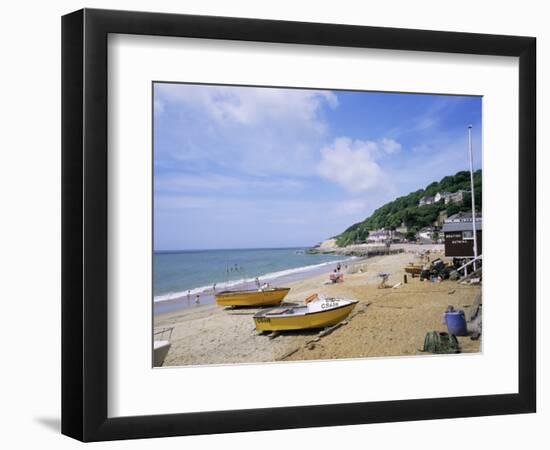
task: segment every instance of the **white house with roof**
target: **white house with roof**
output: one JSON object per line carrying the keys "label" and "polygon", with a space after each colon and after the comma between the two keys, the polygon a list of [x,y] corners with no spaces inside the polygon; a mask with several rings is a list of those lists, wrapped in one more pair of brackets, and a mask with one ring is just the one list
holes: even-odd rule
{"label": "white house with roof", "polygon": [[417,232],[417,237],[423,239],[427,240],[431,240],[433,233],[437,230],[433,227],[424,227]]}
{"label": "white house with roof", "polygon": [[442,201],[446,204],[453,203],[462,203],[464,199],[465,194],[470,192],[462,189],[452,193],[444,191],[437,192],[435,196],[426,196],[422,197],[419,201],[418,206],[428,205]]}
{"label": "white house with roof", "polygon": [[424,197],[420,198],[418,205],[420,206],[429,205],[434,203],[434,197],[432,196],[422,196]]}
{"label": "white house with roof", "polygon": [[393,231],[382,228],[382,229],[370,231],[368,237],[367,242],[372,243],[378,243],[385,242],[392,239],[392,232]]}

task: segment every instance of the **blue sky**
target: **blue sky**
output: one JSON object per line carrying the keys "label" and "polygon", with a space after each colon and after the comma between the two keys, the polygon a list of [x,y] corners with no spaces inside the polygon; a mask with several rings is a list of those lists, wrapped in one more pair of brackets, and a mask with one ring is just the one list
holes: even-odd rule
{"label": "blue sky", "polygon": [[468,169],[467,125],[473,124],[474,168],[481,168],[481,97],[415,94],[154,83],[154,250],[241,248],[308,246],[337,234],[352,224],[368,216],[378,207],[398,196],[414,191],[444,176]]}

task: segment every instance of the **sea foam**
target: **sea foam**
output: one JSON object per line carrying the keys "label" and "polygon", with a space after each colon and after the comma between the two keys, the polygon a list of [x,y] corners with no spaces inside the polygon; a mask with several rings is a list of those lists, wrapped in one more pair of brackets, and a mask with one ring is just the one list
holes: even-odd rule
{"label": "sea foam", "polygon": [[[352,256],[352,257],[340,260],[330,261],[318,264],[299,267],[265,274],[257,277],[260,282],[269,282],[282,277],[289,276],[310,271],[314,271],[326,266],[342,263],[357,259],[357,257]],[[237,286],[255,282],[256,277],[251,277],[249,278],[245,278],[223,282],[216,283],[216,290],[218,291],[229,290]],[[188,290],[175,292],[159,295],[154,297],[154,302],[161,302],[175,300],[185,298],[188,294]],[[198,294],[213,293],[213,284],[190,289],[189,290],[189,296],[192,298]]]}

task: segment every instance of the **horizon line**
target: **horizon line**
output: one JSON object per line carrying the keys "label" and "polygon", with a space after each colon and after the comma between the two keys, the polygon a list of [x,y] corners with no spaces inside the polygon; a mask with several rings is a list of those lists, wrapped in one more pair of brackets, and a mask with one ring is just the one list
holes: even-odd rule
{"label": "horizon line", "polygon": [[170,252],[174,253],[179,252],[202,251],[209,251],[232,250],[271,250],[288,249],[292,249],[311,248],[313,245],[304,245],[302,246],[293,246],[271,247],[238,247],[232,248],[228,247],[224,248],[199,248],[177,249],[154,249],[152,253],[166,253]]}

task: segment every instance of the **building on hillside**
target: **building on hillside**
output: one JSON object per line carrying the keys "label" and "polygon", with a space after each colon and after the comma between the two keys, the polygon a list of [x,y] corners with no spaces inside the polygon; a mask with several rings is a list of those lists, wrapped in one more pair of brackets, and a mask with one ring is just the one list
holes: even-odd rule
{"label": "building on hillside", "polygon": [[367,242],[370,243],[382,243],[392,239],[392,232],[393,231],[382,228],[382,229],[370,231],[368,237]]}
{"label": "building on hillside", "polygon": [[451,193],[446,197],[445,198],[445,204],[454,203],[462,203],[464,200],[464,196],[469,193],[469,191],[463,190],[458,190],[457,192]]}
{"label": "building on hillside", "polygon": [[424,227],[418,231],[416,235],[417,239],[425,241],[431,241],[435,240],[433,238],[434,234],[438,232],[438,229],[434,227]]}
{"label": "building on hillside", "polygon": [[399,231],[396,228],[396,230],[392,232],[391,242],[396,243],[401,243],[406,242],[406,233]]}
{"label": "building on hillside", "polygon": [[[469,258],[474,257],[474,245],[472,220],[472,216],[471,212],[461,212],[453,215],[447,218],[443,226],[442,230],[444,234],[445,252],[445,256],[449,257],[464,258]],[[482,255],[482,217],[480,213],[476,213],[475,221],[477,240],[477,254]]]}
{"label": "building on hillside", "polygon": [[432,196],[425,196],[421,198],[420,199],[418,205],[419,206],[429,205],[434,203],[434,197]]}
{"label": "building on hillside", "polygon": [[438,192],[434,197],[434,202],[436,203],[442,200],[444,200],[445,201],[448,197],[452,195],[450,192]]}

